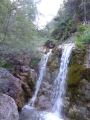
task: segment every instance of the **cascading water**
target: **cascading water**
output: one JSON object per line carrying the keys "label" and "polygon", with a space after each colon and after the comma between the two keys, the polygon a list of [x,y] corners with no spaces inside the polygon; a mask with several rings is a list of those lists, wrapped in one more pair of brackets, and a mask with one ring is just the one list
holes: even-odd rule
{"label": "cascading water", "polygon": [[37,81],[35,92],[32,98],[29,102],[28,104],[33,107],[34,105],[34,103],[36,99],[40,86],[44,75],[46,70],[46,63],[47,65],[48,58],[50,55],[52,50],[50,48],[50,51],[44,56],[43,57],[40,62],[39,65],[39,77]]}
{"label": "cascading water", "polygon": [[[39,117],[38,120],[63,120],[62,109],[64,105],[64,97],[66,88],[65,86],[66,82],[66,78],[68,69],[68,65],[70,60],[70,56],[72,51],[72,49],[74,46],[74,44],[66,44],[62,46],[62,56],[60,61],[60,65],[59,72],[55,80],[54,85],[54,92],[53,103],[54,103],[51,113],[44,112],[40,111],[42,112],[39,114],[40,119]],[[34,103],[36,99],[41,83],[44,75],[45,74],[46,66],[48,59],[48,58],[51,53],[51,49],[41,60],[39,69],[40,67],[40,72],[39,77],[37,81],[36,88],[35,92],[32,98],[29,102],[27,106],[24,108],[33,107],[34,105]],[[29,114],[28,115],[26,113],[26,116],[28,116],[28,118],[28,119],[25,118],[25,115],[24,117],[21,115],[22,117],[19,119],[22,120],[32,120],[29,118],[31,118],[31,114],[30,115],[29,117]],[[35,117],[34,120],[37,120],[37,117]],[[35,112],[35,108],[33,111]],[[30,110],[30,113],[32,112]]]}
{"label": "cascading water", "polygon": [[54,91],[55,103],[52,109],[52,112],[57,116],[60,118],[62,118],[62,108],[64,105],[63,101],[64,101],[63,97],[65,94],[65,89],[66,79],[68,68],[68,66],[70,59],[71,52],[74,45],[72,44],[66,44],[68,45],[64,45],[62,48],[62,55],[60,63],[61,61],[60,66],[60,67],[58,75],[54,83],[54,88],[55,86]]}
{"label": "cascading water", "polygon": [[55,80],[54,85],[54,105],[52,109],[52,113],[46,114],[45,117],[46,120],[52,120],[56,119],[54,120],[59,120],[63,118],[62,115],[62,109],[64,105],[64,98],[63,98],[65,94],[65,89],[66,79],[68,68],[68,66],[70,59],[71,52],[74,45],[75,44],[65,44],[64,46],[63,44],[62,51],[62,56],[60,61],[60,65],[59,72]]}

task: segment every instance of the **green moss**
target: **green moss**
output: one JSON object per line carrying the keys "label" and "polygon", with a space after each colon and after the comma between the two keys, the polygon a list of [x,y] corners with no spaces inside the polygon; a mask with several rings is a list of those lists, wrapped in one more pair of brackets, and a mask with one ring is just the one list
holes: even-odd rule
{"label": "green moss", "polygon": [[77,85],[79,82],[82,76],[81,73],[83,69],[84,68],[80,65],[72,65],[69,69],[68,73],[68,77],[67,84],[69,86],[73,85]]}
{"label": "green moss", "polygon": [[82,73],[84,69],[84,63],[85,59],[86,51],[79,48],[80,49],[77,49],[73,50],[73,53],[71,62],[70,67],[68,71],[68,74],[67,79],[68,77],[67,81],[67,85],[70,86],[77,86],[82,77]]}
{"label": "green moss", "polygon": [[76,46],[82,48],[82,43],[80,41],[76,41],[75,44]]}

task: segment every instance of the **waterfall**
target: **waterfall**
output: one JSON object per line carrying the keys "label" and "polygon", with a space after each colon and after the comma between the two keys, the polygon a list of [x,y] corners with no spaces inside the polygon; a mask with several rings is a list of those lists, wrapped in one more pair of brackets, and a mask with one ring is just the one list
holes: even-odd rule
{"label": "waterfall", "polygon": [[60,62],[61,62],[60,65],[59,72],[55,80],[54,85],[54,99],[55,103],[52,109],[52,112],[57,116],[60,118],[62,118],[62,109],[64,105],[63,101],[64,102],[63,96],[65,95],[65,89],[66,79],[68,68],[68,66],[70,59],[71,52],[74,45],[72,44],[67,44],[63,46],[62,49],[62,56]]}
{"label": "waterfall", "polygon": [[59,120],[63,119],[62,113],[62,109],[64,105],[64,98],[63,98],[65,94],[65,88],[66,88],[65,86],[66,82],[66,78],[68,69],[68,65],[70,60],[70,56],[72,51],[72,49],[74,46],[74,44],[64,44],[62,48],[62,56],[60,61],[60,65],[59,72],[55,80],[54,85],[54,105],[52,109],[52,113],[49,113],[45,115],[45,120],[52,120],[56,119],[54,120]]}
{"label": "waterfall", "polygon": [[[54,84],[53,89],[54,87],[53,95],[54,93],[53,102],[54,104],[51,112],[48,113],[48,112],[41,111],[41,115],[39,112],[39,116],[38,120],[64,120],[62,113],[62,110],[64,106],[64,97],[66,90],[66,85],[65,87],[66,82],[66,78],[68,70],[68,65],[70,60],[70,56],[72,51],[72,49],[74,46],[74,44],[66,44],[62,45],[62,55],[60,59],[60,66],[58,74],[54,82]],[[39,77],[37,81],[35,92],[33,96],[26,107],[24,108],[26,108],[30,107],[30,111],[32,106],[33,109],[34,103],[35,101],[40,87],[42,80],[46,70],[46,66],[48,59],[48,58],[51,53],[51,49],[41,60],[39,66]],[[21,120],[28,120],[30,119],[26,119],[24,118],[26,117],[22,117],[25,119],[20,119]],[[35,116],[35,120],[37,120],[37,117],[35,113],[35,115],[33,114]],[[30,113],[30,117],[28,113],[29,118],[31,118],[31,114]],[[35,112],[35,109],[32,111]]]}
{"label": "waterfall", "polygon": [[33,96],[29,102],[30,107],[31,106],[34,106],[34,103],[36,99],[40,86],[44,75],[46,70],[46,65],[49,57],[51,53],[52,49],[50,49],[50,50],[47,54],[43,56],[39,64],[39,77],[37,81],[36,87],[35,88],[35,92]]}

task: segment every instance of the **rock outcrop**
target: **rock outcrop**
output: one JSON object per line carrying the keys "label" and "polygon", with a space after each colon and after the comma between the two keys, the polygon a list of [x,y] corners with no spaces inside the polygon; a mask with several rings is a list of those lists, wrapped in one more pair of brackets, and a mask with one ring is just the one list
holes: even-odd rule
{"label": "rock outcrop", "polygon": [[70,120],[74,119],[75,120],[89,120],[90,118],[90,112],[89,108],[90,100],[90,94],[89,96],[90,90],[90,82],[89,78],[90,70],[89,66],[87,69],[86,62],[87,49],[85,46],[81,48],[77,48],[73,50],[73,52],[71,62],[69,68],[67,80],[67,86],[68,84],[67,88],[65,100],[66,100],[65,111],[64,111],[67,118]]}
{"label": "rock outcrop", "polygon": [[5,94],[1,94],[0,92],[0,120],[19,120],[19,119],[18,109],[16,104],[14,100],[14,99],[9,96]]}
{"label": "rock outcrop", "polygon": [[27,102],[28,98],[32,97],[32,95],[34,90],[37,77],[37,74],[34,69],[32,69],[28,66],[30,63],[30,61],[27,55],[24,60],[24,57],[23,59],[19,58],[14,58],[16,59],[12,61],[14,61],[14,65],[15,69],[14,76],[20,80],[21,85],[24,92],[24,94],[26,101],[24,102]]}
{"label": "rock outcrop", "polygon": [[25,70],[23,71],[25,72],[21,72],[16,74],[17,76],[15,77],[8,71],[4,68],[0,68],[0,92],[1,92],[10,96],[14,99],[19,109],[19,110],[24,106],[27,101],[27,99],[31,97],[32,96],[33,88],[34,90],[34,85],[36,77],[36,75],[35,71],[29,68],[24,67],[26,68],[25,69],[23,68],[21,68]]}
{"label": "rock outcrop", "polygon": [[0,92],[1,92],[10,96],[14,99],[19,108],[22,108],[24,106],[25,102],[24,97],[22,96],[24,96],[22,87],[20,82],[19,79],[15,78],[11,73],[4,68],[0,68]]}

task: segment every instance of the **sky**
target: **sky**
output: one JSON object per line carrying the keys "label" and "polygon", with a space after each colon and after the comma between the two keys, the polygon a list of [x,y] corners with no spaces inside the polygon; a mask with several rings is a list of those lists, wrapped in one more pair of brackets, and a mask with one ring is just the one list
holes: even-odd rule
{"label": "sky", "polygon": [[[42,14],[40,17],[40,15],[37,17],[36,24],[38,24],[39,27],[42,28],[46,25],[46,23],[50,21],[57,13],[59,9],[61,3],[62,5],[63,1],[64,0],[41,0],[40,4],[37,5],[38,11]],[[43,15],[43,16],[42,17],[42,15]]]}
{"label": "sky", "polygon": [[[37,6],[38,11],[42,14],[41,16],[39,15],[37,16],[36,21],[35,23],[37,27],[42,28],[47,24],[45,23],[48,23],[57,13],[60,7],[60,6],[63,2],[63,0],[41,0],[41,1]],[[12,0],[10,1],[14,1],[16,0]],[[39,0],[35,0],[33,1],[37,1]]]}

